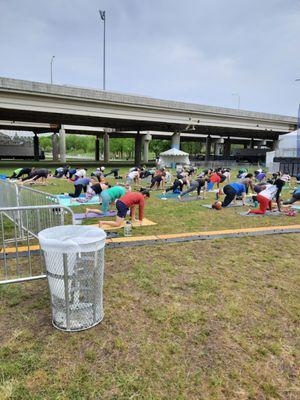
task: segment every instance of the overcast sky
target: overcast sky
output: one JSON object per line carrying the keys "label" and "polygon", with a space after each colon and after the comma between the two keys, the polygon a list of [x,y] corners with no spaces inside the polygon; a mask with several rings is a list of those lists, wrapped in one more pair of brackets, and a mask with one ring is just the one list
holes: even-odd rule
{"label": "overcast sky", "polygon": [[300,98],[300,82],[295,82],[295,78],[300,78],[300,0],[83,0],[0,0],[0,76],[43,82],[50,82],[50,56],[55,55],[53,70],[55,83],[102,89],[102,57],[103,25],[98,13],[99,9],[106,10],[107,42],[107,90],[137,94],[166,99],[237,108],[238,97],[231,93],[239,93],[241,102],[241,108],[296,116]]}

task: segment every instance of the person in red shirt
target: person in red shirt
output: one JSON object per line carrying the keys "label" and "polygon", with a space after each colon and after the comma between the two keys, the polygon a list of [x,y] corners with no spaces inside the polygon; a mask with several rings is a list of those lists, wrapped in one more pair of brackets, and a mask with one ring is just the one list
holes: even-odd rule
{"label": "person in red shirt", "polygon": [[130,213],[132,222],[136,222],[135,216],[136,206],[139,205],[139,222],[141,226],[144,215],[144,209],[145,199],[150,197],[150,193],[148,190],[141,188],[139,192],[128,192],[123,196],[118,199],[116,203],[117,212],[116,221],[107,221],[99,222],[99,228],[104,224],[114,227],[118,227],[121,226],[126,216],[129,209],[130,209]]}

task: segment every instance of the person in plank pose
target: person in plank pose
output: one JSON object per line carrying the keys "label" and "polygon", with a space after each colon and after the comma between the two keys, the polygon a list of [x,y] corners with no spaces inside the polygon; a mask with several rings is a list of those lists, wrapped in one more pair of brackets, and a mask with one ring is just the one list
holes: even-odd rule
{"label": "person in plank pose", "polygon": [[222,192],[226,195],[223,201],[216,201],[212,206],[213,209],[219,210],[223,207],[228,207],[232,202],[236,200],[236,197],[241,197],[242,199],[242,203],[243,207],[245,205],[246,193],[246,188],[244,184],[238,182],[234,182],[224,186],[219,192],[219,196]]}

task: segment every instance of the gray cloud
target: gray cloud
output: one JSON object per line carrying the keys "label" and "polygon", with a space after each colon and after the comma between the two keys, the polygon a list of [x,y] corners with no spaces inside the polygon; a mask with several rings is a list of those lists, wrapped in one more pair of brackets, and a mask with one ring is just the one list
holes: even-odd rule
{"label": "gray cloud", "polygon": [[300,84],[293,81],[300,76],[300,56],[298,51],[300,32],[300,2],[296,0],[210,0],[188,0],[181,2],[174,0],[88,0],[0,0],[0,76],[41,81],[50,81],[50,57],[55,54],[54,71],[55,83],[101,88],[102,78],[102,26],[98,13],[99,8],[107,10],[107,90],[141,94],[161,98],[188,101],[204,104],[235,107],[238,101],[231,93],[239,93],[241,97],[241,108],[285,114],[296,115],[300,97]]}

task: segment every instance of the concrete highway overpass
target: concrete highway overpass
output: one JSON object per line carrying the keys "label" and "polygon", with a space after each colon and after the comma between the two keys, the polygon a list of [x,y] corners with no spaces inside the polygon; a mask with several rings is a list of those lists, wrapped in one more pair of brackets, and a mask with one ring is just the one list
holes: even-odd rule
{"label": "concrete highway overpass", "polygon": [[[0,78],[0,129],[21,129],[25,125],[36,133],[35,146],[38,146],[38,132],[59,132],[61,160],[65,159],[65,133],[64,125],[76,125],[80,127],[89,127],[89,134],[93,134],[97,137],[102,134],[100,127],[104,128],[105,154],[108,149],[108,133],[120,137],[134,136],[136,141],[136,162],[140,162],[141,154],[142,138],[141,131],[161,132],[155,136],[162,137],[165,131],[167,136],[172,135],[173,146],[179,146],[180,134],[187,134],[188,140],[206,138],[207,148],[211,146],[213,137],[226,138],[227,144],[234,138],[256,139],[274,141],[281,134],[287,133],[296,129],[297,119],[293,117],[226,108],[207,106],[190,103],[162,100],[147,97],[67,86],[53,85],[49,84],[5,78]],[[82,128],[73,133],[88,134]]]}

